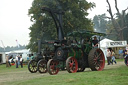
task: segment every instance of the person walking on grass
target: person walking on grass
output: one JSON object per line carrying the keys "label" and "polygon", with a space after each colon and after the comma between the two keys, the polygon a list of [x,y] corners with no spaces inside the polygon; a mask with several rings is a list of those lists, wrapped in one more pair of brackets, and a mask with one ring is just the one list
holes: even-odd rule
{"label": "person walking on grass", "polygon": [[107,49],[107,62],[109,66],[111,62],[111,54],[110,49]]}
{"label": "person walking on grass", "polygon": [[114,61],[116,65],[117,63],[115,58],[115,54],[113,50],[111,50],[111,54],[112,58],[111,57],[112,61],[112,65],[113,63]]}

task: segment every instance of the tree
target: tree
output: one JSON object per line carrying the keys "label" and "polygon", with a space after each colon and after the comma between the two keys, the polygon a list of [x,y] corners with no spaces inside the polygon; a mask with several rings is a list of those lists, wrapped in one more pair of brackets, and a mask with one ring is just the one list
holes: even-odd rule
{"label": "tree", "polygon": [[128,36],[127,38],[128,34],[128,12],[125,16],[125,23],[126,27],[123,31],[123,35],[125,41],[126,39],[128,42]]}
{"label": "tree", "polygon": [[111,21],[112,21],[113,28],[115,32],[115,34],[118,38],[118,40],[124,40],[124,35],[123,30],[127,28],[126,23],[125,17],[125,13],[128,8],[127,7],[124,11],[123,9],[121,14],[120,12],[117,5],[117,0],[115,0],[115,6],[117,13],[116,12],[117,18],[118,19],[114,18],[113,12],[112,14],[111,6],[108,0],[105,1],[108,3],[109,9],[107,11],[109,12]]}
{"label": "tree", "polygon": [[31,31],[29,35],[30,35],[30,41],[28,46],[27,47],[31,49],[33,51],[37,51],[37,40],[40,39],[56,39],[57,37],[57,35],[55,25],[52,18],[51,17],[48,12],[43,13],[41,9],[43,6],[54,9],[58,10],[62,10],[66,13],[63,16],[63,29],[65,33],[65,35],[69,32],[73,31],[74,30],[86,29],[87,30],[93,30],[93,26],[92,21],[85,17],[88,15],[87,10],[94,7],[96,5],[93,3],[89,3],[85,0],[34,0],[32,4],[32,6],[29,10],[29,15],[31,16],[31,20],[33,23],[33,25],[29,28]]}
{"label": "tree", "polygon": [[108,21],[106,19],[106,14],[101,14],[103,15],[95,15],[93,19],[94,27],[95,31],[99,32],[106,33],[107,28],[108,29],[107,25]]}

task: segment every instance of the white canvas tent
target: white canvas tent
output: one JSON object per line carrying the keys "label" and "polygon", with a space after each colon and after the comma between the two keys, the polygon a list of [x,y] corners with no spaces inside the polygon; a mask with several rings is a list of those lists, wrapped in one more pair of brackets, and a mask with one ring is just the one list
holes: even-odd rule
{"label": "white canvas tent", "polygon": [[127,45],[127,41],[114,41],[106,38],[102,40],[101,40],[99,45],[105,56],[105,58],[106,60],[107,48],[112,47],[126,47]]}
{"label": "white canvas tent", "polygon": [[6,52],[6,54],[13,55],[14,59],[17,55],[22,55],[22,58],[25,60],[27,60],[27,56],[28,58],[29,54],[31,54],[31,52],[29,50],[25,49],[21,50],[17,50],[8,52]]}
{"label": "white canvas tent", "polygon": [[113,42],[114,41],[106,38],[102,40],[101,40],[99,44],[99,46],[103,52],[105,57],[106,60],[108,58],[106,58],[108,45],[109,42]]}

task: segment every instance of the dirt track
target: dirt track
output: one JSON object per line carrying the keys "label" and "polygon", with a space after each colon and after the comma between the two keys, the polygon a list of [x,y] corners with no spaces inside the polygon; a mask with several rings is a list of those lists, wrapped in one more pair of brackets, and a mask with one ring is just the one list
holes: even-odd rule
{"label": "dirt track", "polygon": [[[40,72],[35,73],[31,73],[27,70],[24,71],[12,72],[0,73],[0,83],[10,81],[24,80],[26,80],[40,77],[45,76],[51,76],[47,73],[43,74],[38,73]],[[124,62],[117,62],[117,64],[109,65],[106,64],[104,70],[108,69],[112,69],[120,67],[125,65]],[[60,74],[64,74],[69,72],[66,71],[61,71],[57,74],[59,75]],[[88,67],[85,71],[91,71]]]}

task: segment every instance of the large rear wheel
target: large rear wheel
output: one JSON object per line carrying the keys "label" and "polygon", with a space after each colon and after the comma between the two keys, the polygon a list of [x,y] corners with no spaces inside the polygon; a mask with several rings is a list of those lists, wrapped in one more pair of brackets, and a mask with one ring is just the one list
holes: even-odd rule
{"label": "large rear wheel", "polygon": [[38,69],[38,71],[41,73],[46,73],[47,71],[47,61],[42,59],[40,60],[39,61],[37,65]]}
{"label": "large rear wheel", "polygon": [[49,73],[49,74],[54,75],[58,73],[59,71],[59,66],[58,68],[59,61],[51,59],[50,59],[47,64],[47,69]]}
{"label": "large rear wheel", "polygon": [[34,60],[30,60],[28,64],[28,70],[32,73],[36,73],[37,71],[37,62]]}
{"label": "large rear wheel", "polygon": [[66,61],[66,68],[69,73],[73,73],[77,72],[78,68],[78,64],[77,60],[73,57],[68,57],[68,59]]}
{"label": "large rear wheel", "polygon": [[102,71],[104,69],[105,63],[105,58],[103,53],[101,49],[97,48],[95,48],[91,50],[88,57],[88,62],[90,67],[92,71]]}

